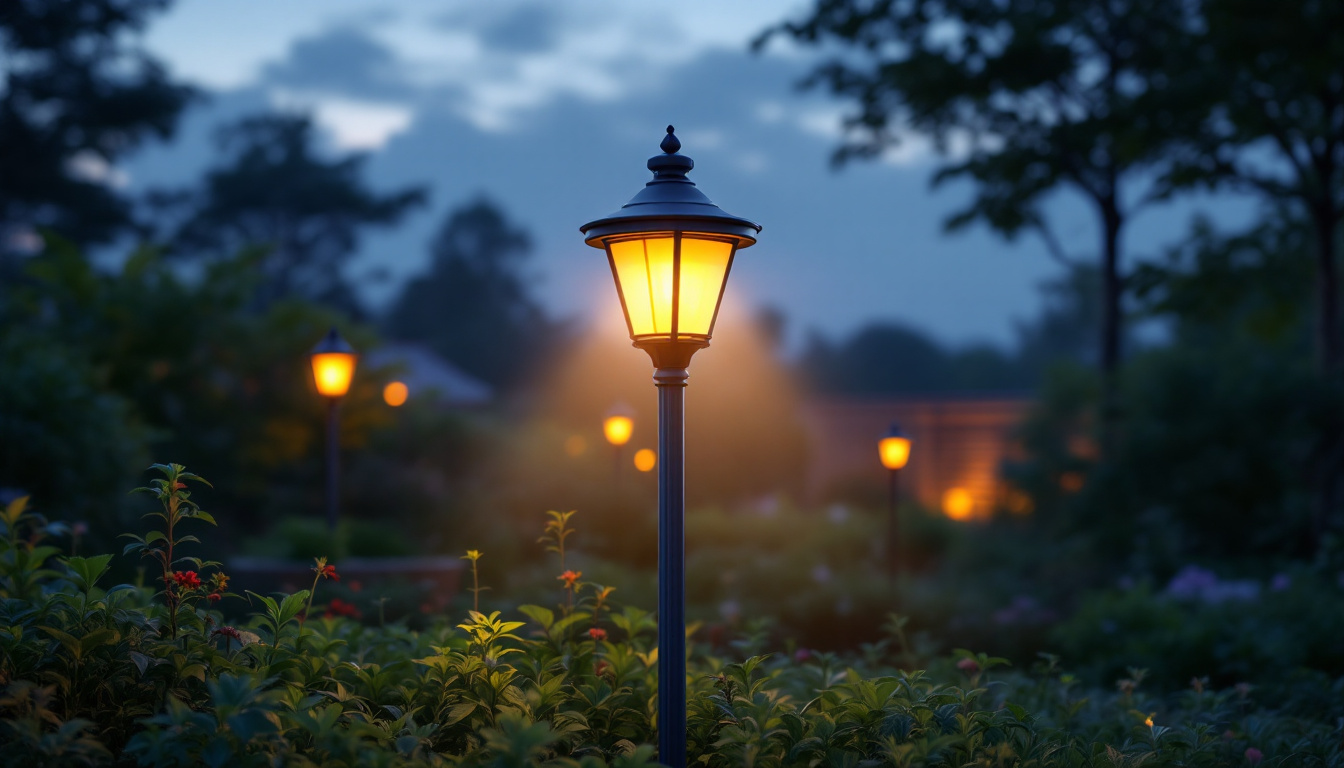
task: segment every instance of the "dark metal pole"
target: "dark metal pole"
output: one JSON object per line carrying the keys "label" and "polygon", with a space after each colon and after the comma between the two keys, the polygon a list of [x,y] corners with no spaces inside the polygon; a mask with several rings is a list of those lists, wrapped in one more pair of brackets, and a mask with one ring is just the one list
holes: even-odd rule
{"label": "dark metal pole", "polygon": [[338,398],[328,397],[326,448],[326,508],[327,526],[330,533],[335,534],[338,518],[339,437]]}
{"label": "dark metal pole", "polygon": [[658,570],[658,691],[657,724],[660,763],[673,768],[685,768],[687,747],[686,698],[684,538],[685,489],[684,472],[684,397],[688,371],[684,368],[657,368],[654,375],[659,401],[659,547]]}
{"label": "dark metal pole", "polygon": [[899,470],[889,470],[889,524],[887,548],[887,565],[889,580],[894,591],[896,584],[899,566],[898,543],[898,513],[899,497],[898,480]]}

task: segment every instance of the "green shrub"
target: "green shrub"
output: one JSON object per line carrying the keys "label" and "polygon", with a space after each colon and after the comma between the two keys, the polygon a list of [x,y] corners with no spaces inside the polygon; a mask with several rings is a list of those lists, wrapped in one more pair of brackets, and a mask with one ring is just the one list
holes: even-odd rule
{"label": "green shrub", "polygon": [[[397,624],[375,628],[342,616],[337,601],[326,596],[337,566],[317,560],[311,588],[288,595],[246,595],[255,613],[245,624],[227,626],[210,595],[226,595],[227,580],[191,578],[166,570],[151,587],[99,587],[112,557],[68,558],[43,543],[46,522],[15,502],[0,517],[0,680],[0,756],[11,765],[274,766],[653,766],[656,621],[645,610],[612,605],[610,591],[584,582],[563,549],[568,517],[554,517],[547,538],[559,551],[563,599],[557,606],[521,605],[518,617],[471,612],[456,626],[442,615],[420,633]],[[1291,718],[1269,707],[1248,687],[1215,691],[1201,684],[1167,697],[1148,693],[1138,672],[1114,692],[1083,688],[1051,658],[1031,672],[1001,674],[1003,660],[961,651],[921,672],[898,668],[908,653],[900,620],[888,623],[892,636],[868,647],[861,657],[819,653],[726,658],[691,636],[688,710],[690,755],[701,766],[1218,766],[1246,764],[1344,766],[1337,726],[1329,709]],[[169,568],[208,517],[193,505],[182,467],[167,465],[152,489],[174,530],[136,536],[128,550],[163,554]],[[1303,694],[1324,700],[1344,693],[1341,681],[1300,680]],[[178,558],[197,578],[209,562]]]}

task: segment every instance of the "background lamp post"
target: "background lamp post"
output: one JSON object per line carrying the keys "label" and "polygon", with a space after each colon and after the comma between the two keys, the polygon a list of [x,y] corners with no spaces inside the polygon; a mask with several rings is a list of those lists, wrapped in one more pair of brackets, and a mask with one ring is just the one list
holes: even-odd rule
{"label": "background lamp post", "polygon": [[899,492],[898,480],[899,472],[907,464],[911,448],[911,441],[898,425],[893,423],[888,432],[879,442],[879,456],[882,464],[889,472],[889,518],[887,552],[887,565],[889,578],[894,587],[899,567],[898,548],[898,514]]}
{"label": "background lamp post", "polygon": [[327,401],[326,470],[326,514],[328,530],[334,533],[337,524],[338,510],[339,432],[338,410],[339,402],[348,392],[357,361],[357,354],[333,327],[310,353],[310,359],[317,390]]}
{"label": "background lamp post", "polygon": [[622,448],[631,438],[633,431],[633,409],[623,403],[617,403],[606,415],[603,422],[603,430],[606,440],[612,445],[614,453],[615,479],[619,480],[621,469],[621,460]]}
{"label": "background lamp post", "polygon": [[686,766],[686,689],[684,567],[684,396],[690,359],[696,351],[708,346],[735,252],[755,244],[761,226],[718,209],[685,175],[695,166],[691,158],[677,153],[681,146],[670,125],[659,147],[664,151],[646,162],[654,178],[618,212],[581,226],[587,245],[605,250],[634,346],[646,351],[652,359],[659,409],[658,470],[659,474],[658,661],[659,680],[657,718],[660,762],[673,768]]}

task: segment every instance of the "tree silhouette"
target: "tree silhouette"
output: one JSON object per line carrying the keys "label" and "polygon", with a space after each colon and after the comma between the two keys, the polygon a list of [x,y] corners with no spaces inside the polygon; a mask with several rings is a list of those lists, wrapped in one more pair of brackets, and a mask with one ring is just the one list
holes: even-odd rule
{"label": "tree silhouette", "polygon": [[449,360],[483,380],[500,387],[511,387],[552,341],[556,331],[530,296],[520,269],[532,251],[528,233],[512,224],[495,204],[483,198],[449,212],[430,246],[431,264],[428,273],[409,282],[389,314],[387,325],[390,333],[397,338],[425,343]]}
{"label": "tree silhouette", "polygon": [[35,229],[48,228],[77,243],[105,241],[132,224],[130,206],[115,187],[115,161],[150,136],[169,137],[181,110],[192,96],[192,90],[171,80],[158,62],[131,43],[131,33],[142,29],[150,16],[167,8],[167,0],[11,0],[0,4],[0,218],[0,254],[22,250],[26,241],[36,248]]}
{"label": "tree silhouette", "polygon": [[177,199],[188,211],[173,243],[177,252],[195,256],[230,255],[249,245],[264,245],[270,249],[261,264],[263,283],[261,298],[264,302],[293,295],[340,305],[351,304],[341,270],[357,248],[359,232],[366,226],[395,224],[411,208],[426,201],[423,188],[407,188],[382,195],[369,189],[361,176],[367,155],[356,154],[333,160],[322,159],[314,150],[314,126],[308,116],[271,114],[246,118],[219,131],[219,144],[227,162],[208,173],[201,188]]}
{"label": "tree silhouette", "polygon": [[802,43],[839,51],[815,69],[807,83],[823,84],[858,107],[845,123],[850,137],[836,159],[880,157],[907,130],[929,134],[946,158],[933,183],[968,177],[977,187],[974,201],[946,221],[950,229],[981,221],[1010,237],[1025,231],[1039,233],[1054,256],[1076,267],[1059,243],[1041,207],[1047,196],[1063,188],[1076,192],[1088,203],[1098,220],[1101,308],[1099,365],[1107,388],[1106,421],[1115,415],[1114,380],[1121,353],[1125,271],[1121,264],[1123,230],[1135,213],[1169,191],[1152,180],[1152,171],[1168,160],[1175,137],[1199,120],[1199,73],[1185,73],[1184,50],[1192,22],[1184,7],[1162,0],[1064,0],[1047,4],[1029,0],[816,0],[808,19],[767,30],[756,45],[781,32]]}

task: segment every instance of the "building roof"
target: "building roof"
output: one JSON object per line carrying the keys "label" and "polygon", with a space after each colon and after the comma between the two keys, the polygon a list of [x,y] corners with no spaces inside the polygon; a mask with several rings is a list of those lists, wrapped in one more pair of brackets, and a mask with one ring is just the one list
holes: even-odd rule
{"label": "building roof", "polygon": [[479,406],[487,404],[494,399],[494,392],[491,386],[465,372],[430,349],[422,345],[398,342],[384,344],[364,356],[367,363],[374,367],[396,367],[398,379],[407,385],[411,398],[426,393],[432,394],[443,404],[451,406]]}

